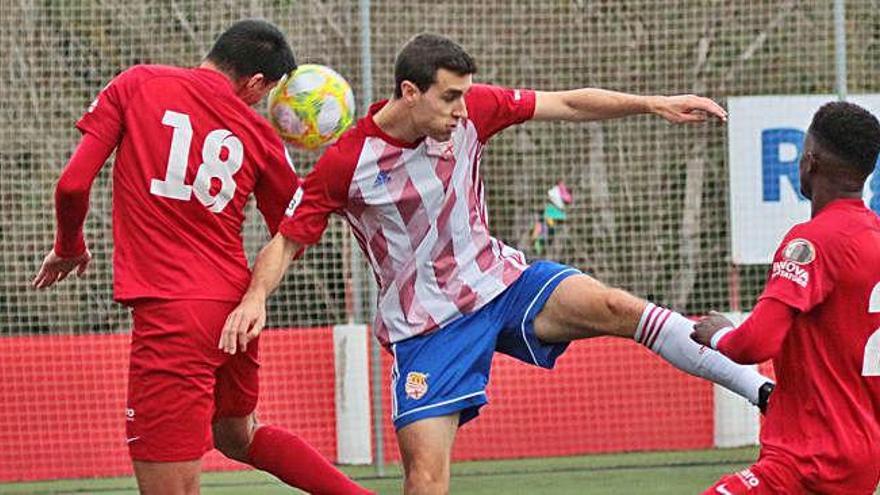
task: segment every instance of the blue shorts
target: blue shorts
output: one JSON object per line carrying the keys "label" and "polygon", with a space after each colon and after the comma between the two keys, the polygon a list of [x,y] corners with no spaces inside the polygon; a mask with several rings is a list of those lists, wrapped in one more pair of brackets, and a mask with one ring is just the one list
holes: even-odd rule
{"label": "blue shorts", "polygon": [[558,284],[567,277],[582,273],[575,268],[548,261],[539,261],[530,266],[517,281],[488,304],[476,311],[458,318],[437,331],[403,340],[390,346],[394,357],[391,381],[392,417],[396,430],[424,418],[444,416],[460,411],[460,425],[478,416],[480,407],[487,403],[486,389],[494,352],[498,351],[530,364],[550,369],[569,344],[548,344],[538,340],[534,330],[534,320]]}

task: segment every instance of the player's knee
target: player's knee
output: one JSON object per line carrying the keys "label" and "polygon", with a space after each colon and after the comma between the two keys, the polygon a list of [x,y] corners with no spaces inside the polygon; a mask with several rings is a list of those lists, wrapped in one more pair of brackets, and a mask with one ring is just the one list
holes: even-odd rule
{"label": "player's knee", "polygon": [[449,475],[441,469],[434,469],[424,466],[415,466],[406,472],[405,489],[405,493],[409,495],[438,495],[448,493]]}
{"label": "player's knee", "polygon": [[227,457],[240,462],[249,463],[249,450],[252,436],[249,425],[245,422],[220,420],[214,422],[212,426],[213,439],[215,448]]}
{"label": "player's knee", "polygon": [[602,331],[615,335],[625,337],[631,337],[634,333],[639,319],[641,315],[640,300],[626,291],[616,288],[607,287],[602,289],[601,298],[604,311],[605,319],[601,326]]}

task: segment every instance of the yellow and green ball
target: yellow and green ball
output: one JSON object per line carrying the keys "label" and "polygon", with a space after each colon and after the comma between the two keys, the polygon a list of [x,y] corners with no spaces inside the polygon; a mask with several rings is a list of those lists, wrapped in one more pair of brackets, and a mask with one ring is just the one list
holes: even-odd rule
{"label": "yellow and green ball", "polygon": [[298,147],[313,150],[333,142],[353,124],[355,107],[353,92],[347,81],[335,71],[325,66],[313,64],[307,64],[299,67],[290,74],[284,76],[270,93],[268,99],[269,120],[282,138]]}

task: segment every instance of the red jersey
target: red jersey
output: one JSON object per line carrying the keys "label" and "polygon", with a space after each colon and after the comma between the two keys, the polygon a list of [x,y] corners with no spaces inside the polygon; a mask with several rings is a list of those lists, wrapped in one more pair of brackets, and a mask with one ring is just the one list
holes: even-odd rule
{"label": "red jersey", "polygon": [[860,198],[829,203],[810,221],[796,226],[787,234],[775,255],[767,285],[761,297],[776,299],[798,311],[794,325],[785,337],[780,353],[772,360],[779,383],[772,396],[761,435],[762,457],[783,456],[793,460],[800,475],[811,490],[823,493],[872,493],[880,480],[880,218],[865,206]]}
{"label": "red jersey", "polygon": [[139,298],[239,300],[247,287],[250,277],[241,234],[246,203],[252,191],[269,228],[274,233],[299,183],[292,164],[279,137],[262,117],[235,95],[230,81],[221,73],[207,69],[189,69],[161,66],[135,66],[122,73],[103,89],[85,115],[76,123],[79,129],[116,148],[113,178],[114,297],[121,302]]}

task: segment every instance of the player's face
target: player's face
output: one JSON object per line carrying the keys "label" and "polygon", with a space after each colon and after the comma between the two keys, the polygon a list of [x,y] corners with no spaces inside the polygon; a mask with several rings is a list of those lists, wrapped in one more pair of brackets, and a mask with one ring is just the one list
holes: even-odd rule
{"label": "player's face", "polygon": [[416,94],[412,100],[412,112],[413,122],[420,134],[441,142],[449,140],[454,130],[462,119],[468,118],[464,97],[472,84],[472,75],[460,75],[445,69],[438,69],[435,82],[424,93],[415,88]]}
{"label": "player's face", "polygon": [[252,106],[264,98],[268,93],[277,83],[277,81],[269,81],[264,78],[263,74],[259,73],[239,82],[237,86],[236,93],[247,105]]}
{"label": "player's face", "polygon": [[814,150],[815,145],[811,135],[808,133],[804,143],[803,152],[799,164],[799,178],[801,194],[808,199],[811,199],[812,194],[811,179],[812,166],[811,162],[815,159]]}

